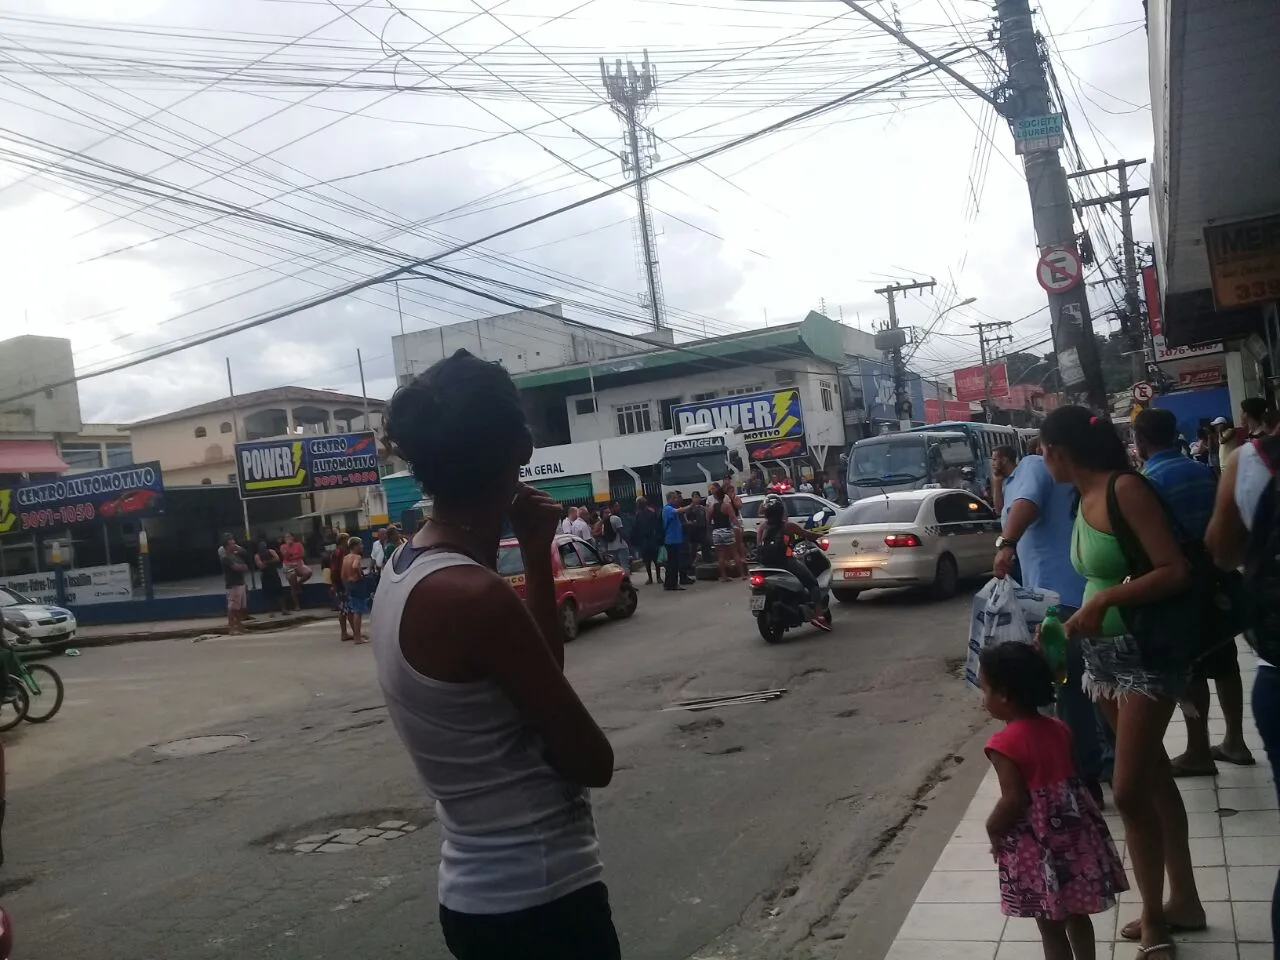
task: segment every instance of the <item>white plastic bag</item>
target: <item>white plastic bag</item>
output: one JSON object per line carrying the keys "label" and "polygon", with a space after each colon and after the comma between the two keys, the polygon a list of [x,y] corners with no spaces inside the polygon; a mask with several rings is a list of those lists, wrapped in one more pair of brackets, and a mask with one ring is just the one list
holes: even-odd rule
{"label": "white plastic bag", "polygon": [[1010,641],[1029,643],[1033,640],[1036,626],[1043,620],[1045,611],[1060,600],[1054,591],[1024,589],[1009,577],[1001,579],[993,578],[975,595],[972,606],[965,674],[966,685],[974,689],[978,689],[979,656],[986,646]]}

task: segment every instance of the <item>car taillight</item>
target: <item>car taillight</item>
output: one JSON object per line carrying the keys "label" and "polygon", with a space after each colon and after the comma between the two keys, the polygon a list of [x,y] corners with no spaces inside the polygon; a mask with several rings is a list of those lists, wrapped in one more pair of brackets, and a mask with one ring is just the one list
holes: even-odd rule
{"label": "car taillight", "polygon": [[754,588],[759,587],[763,587],[765,584],[765,576],[760,573],[752,573],[749,578],[750,586]]}
{"label": "car taillight", "polygon": [[918,547],[922,546],[920,538],[914,534],[890,534],[885,537],[884,541],[887,547],[891,548],[912,547]]}
{"label": "car taillight", "polygon": [[821,550],[825,551],[829,550],[830,542],[828,538],[822,538],[817,541],[818,546]]}

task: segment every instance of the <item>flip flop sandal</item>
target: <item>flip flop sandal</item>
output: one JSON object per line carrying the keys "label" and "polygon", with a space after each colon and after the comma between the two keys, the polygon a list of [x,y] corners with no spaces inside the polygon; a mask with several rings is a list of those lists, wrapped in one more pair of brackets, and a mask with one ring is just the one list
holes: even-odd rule
{"label": "flip flop sandal", "polygon": [[1219,747],[1212,747],[1211,754],[1214,760],[1225,762],[1233,765],[1246,767],[1256,765],[1256,759],[1250,754],[1247,760],[1235,759],[1224,751]]}
{"label": "flip flop sandal", "polygon": [[1153,954],[1162,952],[1167,954],[1170,958],[1174,957],[1176,951],[1175,944],[1171,942],[1143,946],[1138,948],[1138,960],[1151,956]]}
{"label": "flip flop sandal", "polygon": [[[1141,937],[1141,921],[1136,919],[1122,926],[1120,930],[1120,936],[1125,940],[1133,942],[1139,941]],[[1204,932],[1208,928],[1207,923],[1193,926],[1179,924],[1174,922],[1166,922],[1166,927],[1170,935]]]}
{"label": "flip flop sandal", "polygon": [[1216,776],[1218,772],[1216,765],[1212,763],[1206,767],[1191,767],[1174,763],[1171,765],[1173,778],[1183,778],[1206,777]]}

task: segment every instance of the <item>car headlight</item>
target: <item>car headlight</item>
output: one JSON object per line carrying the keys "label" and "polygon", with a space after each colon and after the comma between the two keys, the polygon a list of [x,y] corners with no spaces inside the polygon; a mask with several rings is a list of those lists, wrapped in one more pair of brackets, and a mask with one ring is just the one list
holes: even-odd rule
{"label": "car headlight", "polygon": [[17,626],[25,628],[31,626],[31,620],[24,614],[15,612],[13,613],[8,613],[4,615],[5,619]]}

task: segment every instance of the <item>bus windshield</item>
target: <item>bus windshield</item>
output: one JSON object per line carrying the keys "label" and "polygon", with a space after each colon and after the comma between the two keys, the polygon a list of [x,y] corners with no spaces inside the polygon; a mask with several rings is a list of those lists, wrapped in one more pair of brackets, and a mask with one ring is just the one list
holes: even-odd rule
{"label": "bus windshield", "polygon": [[711,482],[718,482],[731,471],[726,451],[722,448],[682,452],[665,456],[661,463],[661,483],[663,487],[696,486],[701,487]]}
{"label": "bus windshield", "polygon": [[887,483],[898,484],[925,480],[929,473],[925,438],[920,436],[900,435],[854,445],[849,481],[857,486],[875,486]]}

